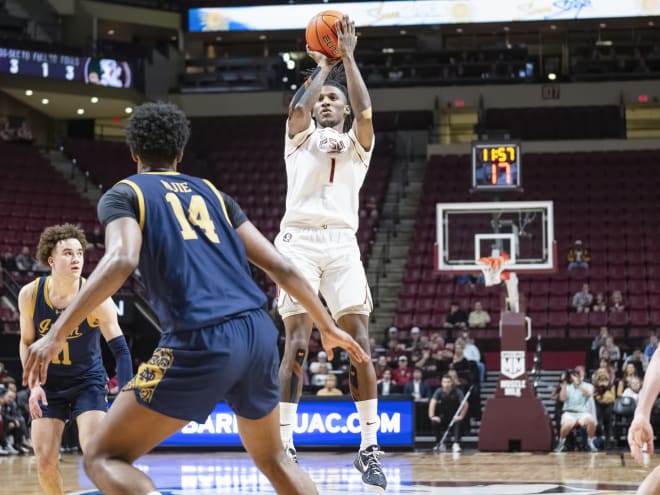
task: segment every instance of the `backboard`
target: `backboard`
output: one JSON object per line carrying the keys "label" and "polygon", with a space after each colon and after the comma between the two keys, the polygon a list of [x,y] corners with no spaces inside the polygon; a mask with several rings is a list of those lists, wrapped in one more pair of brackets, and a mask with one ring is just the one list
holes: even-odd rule
{"label": "backboard", "polygon": [[473,273],[482,270],[477,260],[483,257],[498,256],[505,251],[510,259],[505,269],[511,272],[547,272],[556,270],[556,245],[554,235],[553,201],[441,203],[437,204],[437,230],[436,271],[440,273]]}

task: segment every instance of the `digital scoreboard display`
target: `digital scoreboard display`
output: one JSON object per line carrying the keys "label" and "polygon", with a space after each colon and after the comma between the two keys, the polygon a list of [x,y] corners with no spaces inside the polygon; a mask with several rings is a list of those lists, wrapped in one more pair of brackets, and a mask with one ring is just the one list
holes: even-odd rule
{"label": "digital scoreboard display", "polygon": [[522,190],[521,171],[521,160],[520,147],[519,143],[472,142],[472,190],[480,191],[517,190]]}
{"label": "digital scoreboard display", "polygon": [[133,83],[133,72],[129,62],[106,58],[83,57],[13,48],[0,47],[0,73],[75,81],[102,86],[121,88],[131,88]]}

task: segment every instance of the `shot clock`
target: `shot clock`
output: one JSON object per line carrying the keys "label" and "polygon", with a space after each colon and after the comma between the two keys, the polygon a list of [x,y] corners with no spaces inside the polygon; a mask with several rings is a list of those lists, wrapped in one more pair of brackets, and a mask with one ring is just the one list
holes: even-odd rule
{"label": "shot clock", "polygon": [[518,143],[488,142],[472,142],[472,191],[485,191],[521,190],[522,185],[521,178],[521,164],[520,147]]}

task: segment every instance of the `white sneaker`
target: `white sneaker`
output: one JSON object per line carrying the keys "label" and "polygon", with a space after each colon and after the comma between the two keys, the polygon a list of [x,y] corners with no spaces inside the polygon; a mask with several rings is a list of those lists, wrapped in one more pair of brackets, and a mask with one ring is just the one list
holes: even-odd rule
{"label": "white sneaker", "polygon": [[598,448],[594,445],[593,441],[593,437],[592,439],[588,439],[588,440],[587,444],[590,451],[591,452],[598,452]]}
{"label": "white sneaker", "polygon": [[456,452],[461,452],[461,448],[459,444],[460,443],[454,442],[452,445],[452,452],[458,453]]}

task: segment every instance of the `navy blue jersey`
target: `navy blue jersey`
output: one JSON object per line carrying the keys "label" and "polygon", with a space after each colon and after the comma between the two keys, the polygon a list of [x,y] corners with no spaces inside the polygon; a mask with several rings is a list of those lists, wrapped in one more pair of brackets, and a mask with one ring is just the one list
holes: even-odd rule
{"label": "navy blue jersey", "polygon": [[253,280],[242,241],[235,231],[225,201],[225,196],[207,180],[174,172],[136,174],[118,183],[104,195],[98,207],[100,221],[105,224],[115,219],[128,216],[138,220],[143,236],[139,269],[148,291],[150,301],[165,332],[172,332],[202,328],[217,324],[239,314],[264,307],[266,297]]}
{"label": "navy blue jersey", "polygon": [[[94,382],[107,383],[107,377],[102,358],[100,343],[100,333],[97,322],[88,317],[68,337],[63,349],[55,359],[49,365],[46,386],[50,390],[67,389],[80,385]],[[48,291],[51,281],[50,275],[38,278],[35,282],[33,293],[33,319],[35,330],[35,340],[40,338],[48,332],[64,308],[55,308],[50,301]]]}

